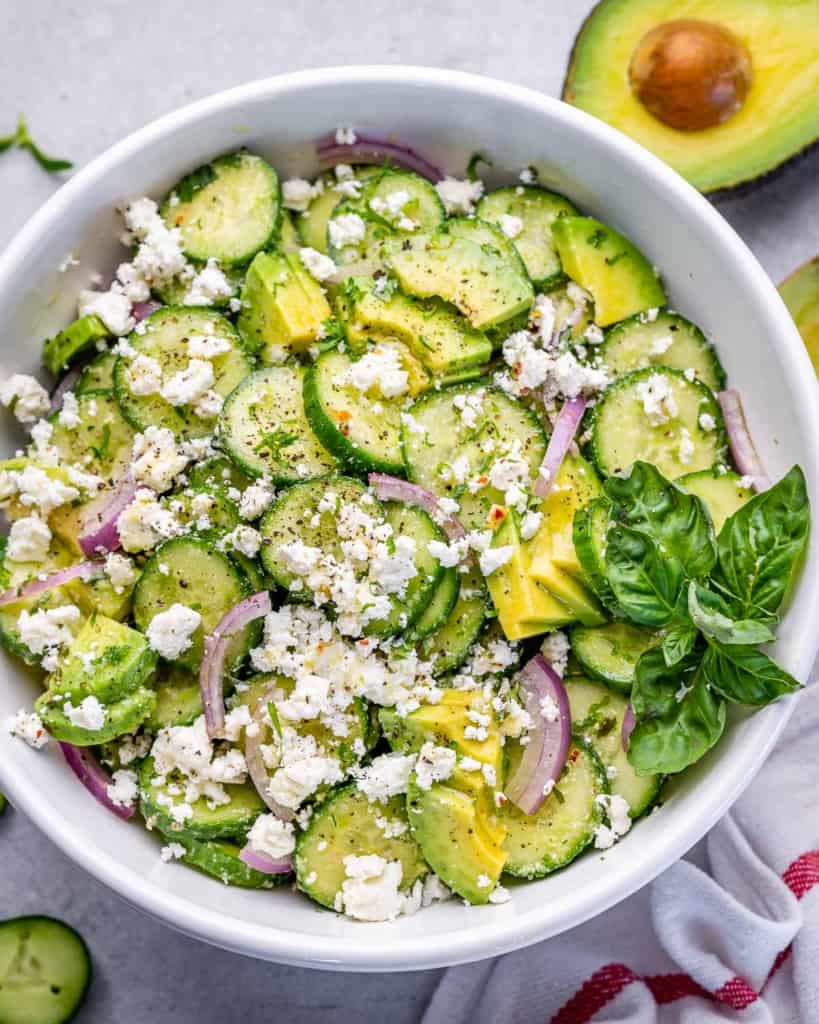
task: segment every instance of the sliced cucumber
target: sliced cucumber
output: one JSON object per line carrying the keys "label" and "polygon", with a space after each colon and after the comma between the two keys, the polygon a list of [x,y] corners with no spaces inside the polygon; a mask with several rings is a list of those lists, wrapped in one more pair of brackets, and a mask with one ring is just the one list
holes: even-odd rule
{"label": "sliced cucumber", "polygon": [[[135,624],[145,633],[154,617],[177,603],[199,612],[202,620],[192,637],[191,646],[174,663],[195,672],[201,662],[205,636],[211,633],[223,616],[252,592],[247,577],[228,556],[214,549],[212,544],[204,539],[192,537],[178,537],[165,542],[149,558],[134,590],[133,613]],[[250,624],[230,642],[227,662],[236,668],[250,648],[255,645],[259,634],[259,622]]]}
{"label": "sliced cucumber", "polygon": [[233,843],[215,840],[207,841],[193,839],[178,833],[171,833],[168,838],[181,844],[185,850],[183,862],[221,881],[223,884],[252,889],[271,889],[290,881],[290,874],[267,874],[254,869],[245,864],[239,857],[241,847]]}
{"label": "sliced cucumber", "polygon": [[610,514],[610,504],[606,498],[601,497],[578,509],[574,516],[572,538],[576,554],[586,580],[602,603],[612,610],[618,606],[607,578],[605,558],[606,543]]}
{"label": "sliced cucumber", "polygon": [[153,758],[147,757],[138,768],[140,812],[147,823],[169,837],[184,836],[190,839],[199,839],[244,838],[257,818],[266,808],[251,782],[225,785],[225,791],[230,798],[228,803],[209,806],[208,798],[202,797],[189,803],[192,814],[177,821],[170,812],[185,802],[184,788],[173,775],[167,777],[167,781],[156,775]]}
{"label": "sliced cucumber", "polygon": [[[186,369],[190,361],[186,341],[192,336],[212,335],[230,342],[232,348],[211,360],[214,373],[213,390],[223,399],[250,373],[252,366],[242,347],[241,339],[230,322],[218,313],[208,309],[191,307],[164,307],[143,321],[145,331],[129,335],[128,343],[136,354],[151,357],[159,363],[165,380]],[[117,399],[124,417],[137,431],[153,426],[170,428],[178,438],[186,440],[211,434],[214,428],[213,418],[198,416],[191,405],[173,406],[158,394],[136,395],[130,389],[130,358],[120,354],[114,368],[114,382]]]}
{"label": "sliced cucumber", "polygon": [[110,332],[100,318],[95,314],[88,314],[77,319],[68,327],[43,343],[42,363],[53,375],[58,376],[72,363],[87,353],[100,342],[110,337]]}
{"label": "sliced cucumber", "polygon": [[131,448],[135,432],[123,416],[116,400],[110,391],[89,391],[77,396],[77,422],[70,421],[70,426],[63,423],[58,412],[48,418],[53,427],[50,442],[58,451],[60,464],[79,465],[83,470],[107,479],[118,475],[130,462]]}
{"label": "sliced cucumber", "polygon": [[284,364],[257,371],[242,381],[225,403],[219,418],[219,431],[222,447],[243,471],[252,476],[270,476],[277,484],[288,484],[325,475],[335,469],[336,461],[315,436],[306,417],[302,395],[306,369],[298,364]]}
{"label": "sliced cucumber", "polygon": [[613,692],[602,685],[579,676],[566,678],[566,687],[569,698],[573,729],[592,745],[605,766],[611,794],[622,797],[628,804],[632,818],[637,818],[653,806],[660,792],[665,777],[660,775],[639,776],[632,768],[622,742],[622,720],[628,706],[627,698]]}
{"label": "sliced cucumber", "polygon": [[304,410],[313,431],[323,446],[351,470],[363,472],[378,471],[394,475],[404,475],[404,467],[401,451],[401,410],[406,401],[404,396],[395,399],[385,398],[373,391],[361,392],[350,380],[353,362],[348,355],[335,350],[324,353],[307,372],[304,382]]}
{"label": "sliced cucumber", "polygon": [[[604,766],[591,746],[576,737],[570,748],[565,767],[554,789],[534,816],[526,815],[508,800],[498,814],[507,831],[504,847],[508,857],[504,870],[510,875],[529,879],[542,877],[570,863],[593,841],[595,829],[602,823],[603,811],[596,798],[609,790]],[[522,754],[518,743],[507,746],[511,772]]]}
{"label": "sliced cucumber", "polygon": [[190,173],[177,184],[162,207],[161,214],[169,227],[179,229],[185,254],[192,259],[205,261],[212,258],[226,264],[245,264],[274,237],[278,229],[281,206],[279,179],[274,169],[259,156],[241,151],[220,157]]}
{"label": "sliced cucumber", "polygon": [[198,677],[187,671],[171,667],[163,671],[156,684],[156,704],[146,723],[146,728],[155,733],[164,727],[189,725],[203,713],[200,687]]}
{"label": "sliced cucumber", "polygon": [[5,1024],[65,1024],[73,1018],[83,1003],[91,980],[92,969],[89,951],[83,939],[73,928],[54,918],[42,916],[26,916],[0,921],[0,1020]]}
{"label": "sliced cucumber", "polygon": [[449,617],[457,601],[460,588],[460,575],[454,568],[447,568],[443,572],[432,596],[426,607],[416,619],[408,635],[408,641],[417,642],[439,629]]}
{"label": "sliced cucumber", "polygon": [[429,870],[416,843],[408,830],[388,838],[377,820],[385,820],[391,824],[407,825],[407,818],[403,800],[398,796],[385,804],[371,801],[352,784],[335,790],[314,812],[305,831],[298,838],[294,859],[298,887],[314,901],[331,909],[343,909],[336,903],[346,876],[344,857],[377,854],[387,861],[400,861],[402,868],[401,888],[406,891]]}
{"label": "sliced cucumber", "polygon": [[[534,412],[520,402],[489,386],[475,384],[448,388],[425,395],[409,409],[412,419],[404,423],[402,431],[403,454],[411,480],[441,495],[456,498],[460,504],[459,517],[467,529],[484,529],[486,517],[493,504],[504,504],[504,494],[491,486],[482,487],[471,495],[465,482],[482,475],[494,461],[518,445],[521,457],[528,462],[533,482],[542,462],[546,446],[543,430]],[[471,402],[475,405],[476,421],[462,416],[455,400]],[[465,471],[454,474],[452,468],[455,463]],[[495,447],[489,453],[485,450],[491,440]]]}
{"label": "sliced cucumber", "polygon": [[536,288],[543,290],[551,288],[560,283],[565,277],[552,237],[552,225],[558,217],[576,215],[578,211],[569,200],[559,194],[550,192],[537,186],[523,186],[519,185],[500,188],[484,196],[477,205],[477,216],[502,227],[506,216],[516,218],[521,222],[519,230],[510,235],[512,242],[522,258],[528,273]]}
{"label": "sliced cucumber", "polygon": [[242,471],[233,460],[224,456],[215,456],[202,462],[196,463],[190,470],[188,474],[188,480],[190,487],[195,489],[215,487],[225,489],[235,488],[241,491],[245,490],[252,482],[252,478]]}
{"label": "sliced cucumber", "polygon": [[621,692],[629,693],[634,679],[634,670],[641,655],[660,641],[660,637],[650,630],[623,622],[615,622],[592,628],[578,625],[571,630],[570,639],[572,651],[582,669],[590,676]]}
{"label": "sliced cucumber", "polygon": [[117,360],[117,353],[112,350],[106,350],[97,355],[83,370],[74,389],[76,396],[92,391],[107,390],[112,391],[114,387],[114,367]]}
{"label": "sliced cucumber", "polygon": [[711,517],[717,535],[725,521],[754,496],[753,489],[742,485],[742,479],[738,474],[731,472],[719,473],[713,470],[702,470],[679,478],[676,482],[686,491],[699,497],[703,502]]}
{"label": "sliced cucumber", "polygon": [[[336,188],[340,180],[335,173],[329,172],[322,177],[323,191],[311,201],[307,210],[297,216],[296,225],[298,233],[304,246],[310,247],[322,253],[328,253],[327,224],[331,217],[335,208],[344,198],[343,193]],[[381,174],[383,169],[376,166],[363,166],[352,167],[354,178],[360,181]]]}
{"label": "sliced cucumber", "polygon": [[186,534],[199,536],[215,542],[234,529],[241,521],[237,504],[228,495],[225,488],[212,487],[187,487],[181,491],[174,492],[162,498],[160,503],[172,511]]}
{"label": "sliced cucumber", "polygon": [[432,663],[432,675],[439,677],[456,670],[465,661],[470,649],[480,634],[486,619],[488,604],[488,597],[483,579],[476,568],[471,568],[462,578],[457,601],[445,621],[419,644],[419,653],[424,660]]}
{"label": "sliced cucumber", "polygon": [[[709,388],[697,380],[689,381],[681,371],[659,366],[632,372],[614,381],[604,392],[594,410],[590,448],[598,470],[606,476],[623,471],[638,459],[653,463],[668,479],[675,479],[686,473],[709,468],[722,461],[725,455],[725,432],[719,405]],[[640,391],[653,380],[670,391],[677,412],[655,425],[650,422]],[[708,431],[700,424],[704,414],[712,419],[714,428]]]}
{"label": "sliced cucumber", "polygon": [[324,553],[338,559],[343,558],[337,533],[335,511],[330,509],[318,512],[319,504],[326,495],[335,495],[334,509],[348,505],[365,503],[369,515],[383,516],[383,506],[368,494],[364,485],[354,478],[330,477],[294,485],[280,495],[265,513],[258,527],[262,537],[261,559],[265,569],[279,586],[289,590],[294,580],[280,555],[280,549],[283,544],[298,541],[308,546],[318,548]]}
{"label": "sliced cucumber", "polygon": [[676,313],[663,310],[651,320],[643,312],[618,324],[607,332],[603,343],[598,350],[601,361],[613,375],[617,376],[650,366],[665,365],[682,371],[691,370],[696,377],[714,391],[720,390],[725,385],[725,374],[714,349],[697,326]]}

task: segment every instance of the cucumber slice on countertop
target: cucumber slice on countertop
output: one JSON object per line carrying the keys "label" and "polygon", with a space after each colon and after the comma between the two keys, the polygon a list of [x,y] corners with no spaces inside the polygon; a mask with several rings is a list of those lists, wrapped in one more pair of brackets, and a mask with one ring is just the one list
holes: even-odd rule
{"label": "cucumber slice on countertop", "polygon": [[311,428],[305,413],[303,398],[303,386],[307,369],[297,364],[284,364],[259,370],[244,379],[226,401],[219,418],[219,431],[222,447],[243,471],[251,476],[269,476],[277,484],[290,484],[325,475],[336,467],[336,460],[321,444]]}
{"label": "cucumber slice on countertop", "polygon": [[570,633],[571,650],[583,670],[593,678],[620,692],[629,694],[634,678],[634,671],[638,660],[645,651],[658,644],[661,638],[651,630],[622,622],[614,622],[597,627],[574,626]]}
{"label": "cucumber slice on countertop", "polygon": [[275,237],[278,230],[281,207],[279,178],[274,169],[259,156],[241,151],[219,157],[191,172],[176,185],[161,208],[161,213],[168,227],[179,229],[185,254],[191,259],[205,261],[212,258],[226,264],[246,263]]}
{"label": "cucumber slice on countertop", "polygon": [[[605,477],[623,471],[638,459],[653,463],[664,476],[672,480],[690,472],[710,468],[725,458],[725,433],[722,415],[714,395],[707,386],[695,379],[691,381],[679,370],[658,366],[632,372],[614,381],[603,393],[593,411],[590,450],[598,469]],[[655,417],[647,409],[657,405],[657,397],[665,394],[670,396]]]}
{"label": "cucumber slice on countertop", "polygon": [[650,366],[663,365],[683,371],[690,370],[696,378],[716,392],[725,386],[725,374],[714,349],[699,327],[678,314],[666,310],[654,311],[652,317],[644,312],[619,323],[608,331],[603,342],[597,351],[602,363],[614,377]]}
{"label": "cucumber slice on countertop", "polygon": [[89,951],[82,937],[70,926],[54,918],[43,916],[26,916],[0,921],[0,1020],[5,1024],[65,1024],[73,1018],[84,1001],[92,977],[92,967]]}

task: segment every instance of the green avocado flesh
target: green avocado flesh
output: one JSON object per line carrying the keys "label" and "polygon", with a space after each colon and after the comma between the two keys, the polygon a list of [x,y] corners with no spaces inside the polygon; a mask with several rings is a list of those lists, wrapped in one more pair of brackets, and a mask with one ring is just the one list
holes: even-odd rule
{"label": "green avocado flesh", "polygon": [[819,255],[796,270],[779,286],[780,293],[802,337],[815,369],[819,372]]}

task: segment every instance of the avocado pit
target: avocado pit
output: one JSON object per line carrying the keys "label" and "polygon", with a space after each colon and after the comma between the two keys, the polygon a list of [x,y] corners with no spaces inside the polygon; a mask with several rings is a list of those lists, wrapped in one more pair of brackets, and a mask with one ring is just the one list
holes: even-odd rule
{"label": "avocado pit", "polygon": [[629,67],[629,81],[634,94],[652,115],[667,126],[682,131],[699,131],[725,122],[742,107],[752,83],[752,62],[746,47],[733,33],[718,24],[698,19],[676,19],[657,26],[644,35],[634,50]]}

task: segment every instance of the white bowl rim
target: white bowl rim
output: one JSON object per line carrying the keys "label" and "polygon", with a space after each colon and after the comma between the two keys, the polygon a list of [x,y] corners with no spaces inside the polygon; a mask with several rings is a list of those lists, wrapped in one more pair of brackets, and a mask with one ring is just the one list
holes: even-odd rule
{"label": "white bowl rim", "polygon": [[[90,843],[86,834],[65,818],[51,819],[26,782],[23,765],[2,764],[2,784],[9,797],[65,854],[133,906],[184,933],[234,951],[281,963],[347,971],[404,971],[466,963],[518,949],[567,930],[604,911],[641,888],[686,853],[729,809],[761,766],[791,715],[795,699],[791,696],[760,712],[769,730],[757,745],[747,743],[729,776],[723,772],[703,792],[695,829],[681,823],[652,854],[637,860],[617,878],[579,893],[573,909],[556,922],[544,923],[535,911],[522,918],[498,914],[498,921],[469,930],[403,941],[397,949],[380,939],[368,942],[366,925],[361,927],[361,941],[351,945],[349,939],[301,934],[277,927],[227,919],[151,883]],[[767,298],[771,343],[783,351],[782,370],[797,406],[813,437],[819,436],[819,404],[816,400],[815,375],[798,334],[774,286],[747,246],[708,201],[667,165],[620,132],[572,106],[525,87],[481,75],[422,66],[402,65],[356,65],[303,70],[261,79],[220,92],[180,108],[144,126],[102,153],[74,175],[29,219],[0,256],[0,295],[16,262],[34,245],[50,223],[59,219],[78,193],[88,188],[109,170],[145,145],[234,104],[342,82],[372,87],[387,83],[447,87],[507,100],[559,121],[574,121],[632,163],[640,163],[691,217],[704,223],[739,266],[751,289],[758,289]],[[813,665],[819,638],[803,636],[791,661],[798,677],[804,679]],[[799,604],[808,605],[814,619],[819,618],[819,579],[803,581]],[[819,480],[819,445],[812,454],[811,475]]]}

